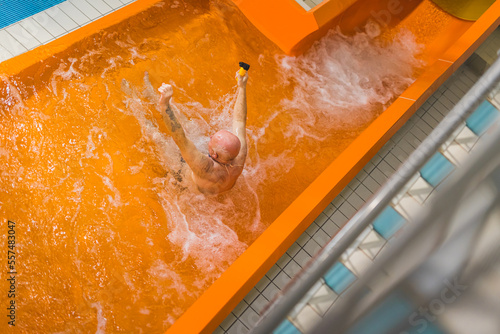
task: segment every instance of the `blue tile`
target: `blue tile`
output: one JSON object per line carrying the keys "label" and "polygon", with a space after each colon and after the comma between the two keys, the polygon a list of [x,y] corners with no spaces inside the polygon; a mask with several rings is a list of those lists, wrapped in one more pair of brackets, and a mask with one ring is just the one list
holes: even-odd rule
{"label": "blue tile", "polygon": [[445,179],[453,170],[455,168],[453,164],[438,151],[426,164],[420,171],[421,176],[431,185],[435,187]]}
{"label": "blue tile", "polygon": [[284,320],[278,327],[277,329],[273,331],[273,334],[301,334],[301,333],[290,321],[286,320]]}
{"label": "blue tile", "polygon": [[383,238],[387,240],[391,238],[407,221],[396,211],[390,206],[389,206],[380,213],[378,217],[374,220],[373,225],[375,231],[380,234]]}
{"label": "blue tile", "polygon": [[324,278],[327,285],[338,294],[342,293],[350,284],[356,280],[356,276],[346,267],[342,263],[338,262],[325,274]]}
{"label": "blue tile", "polygon": [[46,0],[42,1],[22,0],[0,0],[0,29],[10,25],[25,18],[29,17],[35,14],[45,10],[66,0]]}
{"label": "blue tile", "polygon": [[500,113],[489,101],[485,100],[468,118],[466,121],[467,126],[478,136],[485,132],[492,123],[499,117]]}

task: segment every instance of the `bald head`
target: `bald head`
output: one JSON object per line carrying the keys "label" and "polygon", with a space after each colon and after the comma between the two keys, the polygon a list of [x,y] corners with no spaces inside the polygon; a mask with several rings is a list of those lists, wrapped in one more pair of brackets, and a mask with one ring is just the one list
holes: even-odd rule
{"label": "bald head", "polygon": [[217,160],[221,162],[228,162],[234,159],[238,154],[240,150],[241,143],[238,137],[232,133],[226,130],[221,130],[214,134],[211,138],[208,144],[209,148],[209,152],[212,157]]}

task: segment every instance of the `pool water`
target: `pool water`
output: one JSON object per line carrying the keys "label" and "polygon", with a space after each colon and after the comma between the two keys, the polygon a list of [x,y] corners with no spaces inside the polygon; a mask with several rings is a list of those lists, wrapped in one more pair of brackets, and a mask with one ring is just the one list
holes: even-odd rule
{"label": "pool water", "polygon": [[[253,27],[230,2],[214,0],[161,2],[147,11],[76,43],[67,50],[51,57],[37,67],[35,75],[0,76],[0,106],[1,216],[17,223],[18,304],[19,330],[23,332],[132,332],[159,333],[166,330],[327,166],[410,84],[423,66],[421,35],[410,29],[378,30],[369,25],[367,29],[349,37],[333,30],[306,54],[297,58],[285,56]],[[174,105],[180,112],[185,130],[201,151],[206,153],[209,136],[220,129],[230,129],[236,90],[235,74],[239,60],[251,64],[248,92],[248,128],[249,154],[244,172],[230,192],[216,196],[206,196],[196,191],[175,144],[168,134],[156,106],[156,89],[164,82],[174,85]]]}

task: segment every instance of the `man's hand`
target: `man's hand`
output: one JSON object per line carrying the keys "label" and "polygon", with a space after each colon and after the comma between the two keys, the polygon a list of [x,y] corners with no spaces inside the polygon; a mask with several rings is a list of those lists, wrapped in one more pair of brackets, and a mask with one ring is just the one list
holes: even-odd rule
{"label": "man's hand", "polygon": [[165,110],[169,105],[170,100],[173,94],[173,89],[171,85],[163,83],[161,87],[157,90],[159,91],[161,95],[159,101],[159,106],[161,110],[162,111],[166,111]]}
{"label": "man's hand", "polygon": [[243,88],[247,86],[246,85],[248,80],[248,72],[246,72],[244,76],[241,76],[239,73],[239,69],[236,73],[236,77],[238,81],[238,86]]}

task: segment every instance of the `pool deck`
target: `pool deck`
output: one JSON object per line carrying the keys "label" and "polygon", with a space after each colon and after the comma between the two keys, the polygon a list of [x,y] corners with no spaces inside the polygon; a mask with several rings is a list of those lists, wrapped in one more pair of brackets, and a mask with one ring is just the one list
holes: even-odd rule
{"label": "pool deck", "polygon": [[112,12],[135,1],[133,0],[67,0],[59,4],[39,13],[10,25],[4,28],[0,29],[0,62],[4,61],[18,55],[50,42],[86,25]]}
{"label": "pool deck", "polygon": [[[402,163],[437,125],[473,84],[477,80],[480,67],[496,58],[496,52],[500,47],[500,31],[498,28],[465,64],[460,67],[424,104],[328,206],[292,246],[222,323],[214,333],[247,333],[259,318],[259,314],[267,304],[316,253],[388,179]],[[0,30],[0,62],[8,59],[47,43],[102,17],[132,2],[132,0],[69,0]],[[345,265],[354,273],[361,274],[360,268],[365,268],[389,244],[372,231],[374,249],[368,249],[345,261]],[[321,305],[312,305],[293,319],[294,324],[305,331],[314,323],[334,304],[335,298],[321,301]],[[404,205],[415,205],[416,199],[409,196]],[[408,210],[400,205],[399,210]]]}

